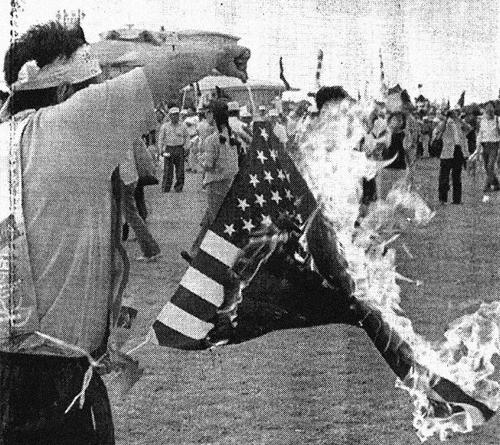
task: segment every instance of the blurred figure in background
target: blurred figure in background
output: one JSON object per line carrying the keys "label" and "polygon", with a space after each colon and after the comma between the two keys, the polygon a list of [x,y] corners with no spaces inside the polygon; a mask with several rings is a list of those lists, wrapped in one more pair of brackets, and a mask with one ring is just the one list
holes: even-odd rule
{"label": "blurred figure in background", "polygon": [[209,109],[213,116],[215,123],[216,131],[207,136],[203,143],[202,152],[200,156],[200,163],[204,169],[203,188],[207,193],[207,201],[208,207],[201,224],[202,229],[193,243],[189,253],[185,251],[181,252],[182,257],[189,262],[196,256],[202,241],[211,224],[214,222],[225,197],[231,186],[234,178],[238,171],[238,158],[237,145],[234,139],[231,128],[228,121],[229,117],[227,104],[221,100],[216,100],[209,105]]}
{"label": "blurred figure in background", "polygon": [[467,141],[463,128],[464,124],[460,119],[458,115],[458,109],[446,111],[444,120],[440,123],[436,129],[437,136],[440,135],[443,142],[443,148],[440,157],[439,188],[439,200],[442,205],[446,203],[448,199],[448,192],[450,188],[450,171],[451,175],[453,188],[453,195],[452,200],[453,204],[461,204],[462,196],[462,191],[461,172],[469,155]]}
{"label": "blurred figure in background", "polygon": [[162,185],[162,191],[165,193],[170,192],[173,180],[174,170],[175,169],[176,182],[174,186],[175,192],[182,192],[184,184],[184,164],[185,154],[189,148],[190,136],[186,125],[180,121],[180,111],[178,107],[171,107],[169,110],[169,120],[162,124],[158,138],[160,152],[164,159],[164,173]]}
{"label": "blurred figure in background", "polygon": [[479,153],[482,153],[486,174],[486,182],[484,187],[484,191],[498,191],[500,188],[499,182],[495,172],[500,142],[500,130],[498,118],[495,114],[494,102],[487,102],[483,115],[480,118],[478,124],[478,129],[476,146]]}

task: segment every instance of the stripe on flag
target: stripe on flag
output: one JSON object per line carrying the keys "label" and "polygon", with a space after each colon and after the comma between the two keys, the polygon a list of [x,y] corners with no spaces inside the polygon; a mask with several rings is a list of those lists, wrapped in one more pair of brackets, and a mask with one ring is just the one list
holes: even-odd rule
{"label": "stripe on flag", "polygon": [[202,250],[201,249],[193,260],[192,265],[194,268],[198,270],[205,275],[218,283],[222,284],[226,281],[227,277],[228,266],[224,264],[216,258],[210,255]]}
{"label": "stripe on flag", "polygon": [[223,286],[200,272],[200,271],[190,266],[181,280],[180,285],[196,295],[218,307],[223,303],[223,295],[224,291]]}
{"label": "stripe on flag", "polygon": [[210,255],[216,258],[227,266],[232,267],[234,263],[240,252],[238,248],[215,233],[213,231],[209,230],[203,240],[201,245],[201,249]]}
{"label": "stripe on flag", "polygon": [[210,330],[215,326],[211,323],[208,323],[186,312],[170,302],[168,302],[164,307],[158,316],[157,321],[192,339],[201,340],[205,338]]}
{"label": "stripe on flag", "polygon": [[187,289],[182,286],[179,286],[170,302],[178,308],[186,312],[203,321],[209,321],[213,316],[218,306],[216,306]]}

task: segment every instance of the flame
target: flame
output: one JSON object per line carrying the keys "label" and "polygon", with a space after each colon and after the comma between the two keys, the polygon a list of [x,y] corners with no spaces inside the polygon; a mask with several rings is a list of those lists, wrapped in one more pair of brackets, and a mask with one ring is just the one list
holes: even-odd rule
{"label": "flame", "polygon": [[495,411],[500,407],[500,385],[491,377],[495,371],[492,361],[495,354],[500,354],[500,301],[488,304],[483,303],[476,313],[464,316],[452,322],[440,343],[431,343],[415,332],[411,321],[404,314],[401,308],[400,288],[396,280],[403,278],[396,270],[395,250],[389,245],[411,225],[426,225],[435,214],[405,180],[395,184],[385,200],[380,200],[373,204],[359,226],[355,227],[359,214],[362,191],[361,179],[374,177],[381,165],[367,159],[364,153],[356,150],[366,131],[366,119],[374,104],[345,102],[328,104],[299,148],[297,165],[337,234],[339,247],[348,264],[348,271],[355,284],[354,297],[379,310],[385,320],[413,350],[415,364],[405,380],[396,382],[396,386],[409,392],[414,404],[414,423],[418,437],[423,441],[436,434],[444,441],[452,432],[470,432],[473,426],[484,422],[472,408],[453,413],[449,405],[449,412],[442,413],[442,402],[439,408],[435,402],[443,400],[431,389],[436,378],[443,377],[456,384],[467,394]]}

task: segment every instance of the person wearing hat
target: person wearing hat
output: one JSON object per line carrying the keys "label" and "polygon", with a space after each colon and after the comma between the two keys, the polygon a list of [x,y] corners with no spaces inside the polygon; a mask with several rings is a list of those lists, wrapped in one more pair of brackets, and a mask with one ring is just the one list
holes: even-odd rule
{"label": "person wearing hat", "polygon": [[158,138],[159,150],[164,159],[164,174],[162,184],[162,191],[165,193],[170,192],[173,181],[174,167],[175,169],[176,182],[174,186],[175,192],[182,192],[184,184],[184,164],[185,154],[189,148],[190,136],[187,127],[184,122],[180,121],[180,111],[178,107],[174,106],[169,109],[169,120],[162,124]]}
{"label": "person wearing hat", "polygon": [[104,360],[119,356],[116,332],[123,291],[127,283],[127,254],[120,242],[120,204],[114,192],[119,193],[119,166],[127,159],[135,141],[155,127],[154,104],[166,97],[175,97],[183,85],[198,81],[216,69],[223,74],[245,80],[249,51],[235,45],[221,49],[189,52],[164,53],[152,62],[100,83],[101,68],[87,44],[82,27],[67,28],[55,21],[32,26],[26,33],[14,37],[4,59],[4,78],[12,93],[2,110],[5,122],[0,125],[1,144],[6,155],[0,157],[0,222],[7,227],[21,228],[6,236],[2,255],[7,266],[0,269],[2,283],[7,283],[0,299],[7,307],[0,318],[0,444],[111,445],[115,443],[111,409],[105,385],[97,370],[106,371]]}

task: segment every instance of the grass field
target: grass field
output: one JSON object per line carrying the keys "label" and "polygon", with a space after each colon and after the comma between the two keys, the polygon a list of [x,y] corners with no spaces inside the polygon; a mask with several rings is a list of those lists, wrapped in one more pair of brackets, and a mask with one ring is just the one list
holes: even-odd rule
{"label": "grass field", "polygon": [[[395,377],[361,329],[352,326],[333,324],[316,327],[276,331],[247,342],[210,351],[186,352],[148,345],[134,354],[145,369],[144,375],[124,400],[120,399],[113,384],[109,385],[118,444],[340,444],[411,445],[420,443],[412,427],[412,405],[406,393],[394,387]],[[482,300],[489,302],[499,298],[500,228],[500,194],[493,194],[489,203],[481,203],[483,179],[480,175],[475,181],[464,174],[464,205],[437,206],[437,185],[438,161],[434,159],[419,160],[416,182],[421,194],[436,211],[436,216],[427,227],[413,230],[403,238],[412,253],[411,259],[397,243],[399,273],[424,281],[420,287],[401,282],[403,305],[418,331],[430,339],[439,339],[448,323],[461,315],[475,311]],[[158,263],[146,264],[133,261],[129,293],[133,295],[140,310],[130,341],[130,348],[140,342],[163,305],[172,295],[187,266],[178,253],[189,246],[196,233],[205,205],[205,197],[199,190],[199,175],[187,174],[187,185],[183,194],[161,194],[157,186],[146,191],[152,210],[150,226],[165,255]],[[498,445],[500,441],[500,417],[496,416],[488,424],[468,435],[452,437],[450,444]],[[131,258],[138,254],[137,243],[130,242],[126,244]]]}

